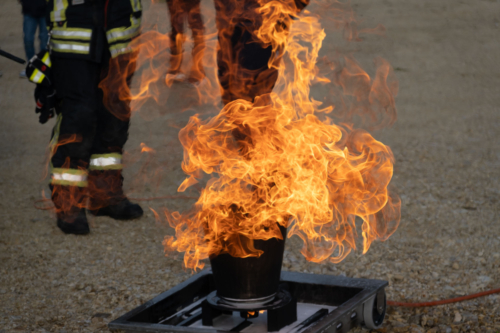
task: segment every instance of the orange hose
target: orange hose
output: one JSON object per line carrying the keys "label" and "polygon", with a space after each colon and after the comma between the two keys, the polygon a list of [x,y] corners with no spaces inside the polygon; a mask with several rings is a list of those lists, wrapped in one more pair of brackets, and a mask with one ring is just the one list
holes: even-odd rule
{"label": "orange hose", "polygon": [[391,301],[387,301],[387,305],[391,306],[410,307],[424,307],[440,305],[454,303],[472,299],[493,294],[500,293],[500,288],[494,289],[486,291],[455,298],[448,299],[435,301],[415,303],[410,303]]}

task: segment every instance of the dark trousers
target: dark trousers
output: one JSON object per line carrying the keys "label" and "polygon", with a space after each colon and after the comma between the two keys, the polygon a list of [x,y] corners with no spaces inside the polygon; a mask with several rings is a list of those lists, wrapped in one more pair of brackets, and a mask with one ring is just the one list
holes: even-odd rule
{"label": "dark trousers", "polygon": [[[58,137],[57,147],[52,158],[52,164],[54,168],[87,169],[91,155],[96,154],[122,153],[123,147],[128,137],[129,119],[120,120],[107,110],[103,103],[103,92],[98,86],[100,81],[107,75],[108,67],[107,60],[100,63],[83,60],[60,58],[53,57],[52,62],[52,70],[57,97],[56,112],[62,116],[60,125],[56,126],[55,133]],[[129,108],[124,102],[119,102],[114,104],[118,108]],[[120,110],[113,110],[120,114],[129,114],[129,112],[120,112]]]}
{"label": "dark trousers", "polygon": [[192,75],[198,76],[197,74],[204,76],[204,73],[202,61],[203,53],[205,48],[204,37],[204,25],[200,9],[200,0],[167,0],[167,4],[170,15],[171,27],[170,39],[172,43],[171,46],[171,65],[170,72],[179,72],[182,61],[182,44],[183,40],[178,38],[184,34],[184,23],[186,19],[191,30],[194,42],[192,53],[193,58]]}
{"label": "dark trousers", "polygon": [[216,22],[218,31],[219,49],[217,54],[218,74],[222,92],[222,102],[226,104],[237,99],[252,101],[257,97],[271,92],[278,78],[278,71],[274,68],[269,68],[268,63],[272,55],[272,47],[263,45],[255,35],[261,21],[256,11],[257,1],[215,0],[216,16]]}

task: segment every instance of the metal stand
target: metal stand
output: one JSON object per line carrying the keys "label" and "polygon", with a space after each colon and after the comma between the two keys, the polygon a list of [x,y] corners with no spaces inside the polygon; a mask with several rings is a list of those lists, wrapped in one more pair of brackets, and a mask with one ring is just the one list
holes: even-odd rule
{"label": "metal stand", "polygon": [[[234,312],[239,312],[241,317],[245,319],[258,318],[260,312],[267,311],[267,331],[270,332],[278,331],[284,327],[291,324],[297,320],[297,303],[287,290],[279,290],[275,297],[266,303],[253,305],[248,303],[238,304],[227,304],[219,297],[215,291],[208,295],[202,306],[202,326],[213,326],[213,319],[223,314],[231,315]],[[238,327],[234,327],[230,331],[240,331],[244,328]],[[249,326],[253,323],[245,320],[245,327]]]}
{"label": "metal stand", "polygon": [[[357,326],[361,326],[371,329],[381,328],[386,311],[385,288],[388,284],[386,281],[289,272],[282,272],[281,277],[280,291],[290,296],[289,303],[279,300],[280,308],[269,307],[264,310],[260,307],[260,312],[253,309],[239,309],[219,303],[214,292],[215,285],[211,271],[207,269],[108,324],[109,329],[132,333],[145,332],[223,333],[228,332],[250,332],[254,333],[276,331],[283,333],[344,333]],[[288,318],[291,309],[296,303],[296,318]]]}

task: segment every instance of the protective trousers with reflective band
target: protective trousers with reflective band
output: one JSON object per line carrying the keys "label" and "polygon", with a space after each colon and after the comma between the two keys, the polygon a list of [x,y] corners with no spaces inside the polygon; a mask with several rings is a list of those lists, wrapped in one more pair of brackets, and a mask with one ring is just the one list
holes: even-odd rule
{"label": "protective trousers with reflective band", "polygon": [[118,153],[109,153],[107,154],[95,154],[91,155],[89,170],[120,170],[123,168],[122,163],[122,155]]}
{"label": "protective trousers with reflective band", "polygon": [[[128,137],[129,120],[122,121],[107,110],[103,103],[103,91],[97,87],[100,81],[107,74],[108,62],[103,60],[101,64],[91,61],[52,57],[52,70],[57,97],[56,110],[59,115],[59,120],[54,130],[53,136],[52,175],[52,184],[75,186],[87,186],[87,170],[120,170],[122,166],[122,151]],[[128,103],[117,100],[110,104],[118,113],[120,108],[124,108],[123,114],[129,114]]]}
{"label": "protective trousers with reflective band", "polygon": [[141,0],[112,0],[108,1],[102,0],[48,0],[49,8],[48,20],[51,31],[51,39],[50,44],[52,54],[62,57],[75,58],[96,61],[100,61],[103,53],[108,50],[114,58],[121,54],[130,52],[130,42],[140,34],[140,30],[142,11]]}

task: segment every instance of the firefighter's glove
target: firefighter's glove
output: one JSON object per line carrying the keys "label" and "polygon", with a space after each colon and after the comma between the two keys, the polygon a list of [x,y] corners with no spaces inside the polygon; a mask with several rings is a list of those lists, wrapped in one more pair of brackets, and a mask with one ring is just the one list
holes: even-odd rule
{"label": "firefighter's glove", "polygon": [[38,54],[32,57],[29,61],[26,68],[26,75],[29,80],[34,83],[38,85],[42,85],[48,87],[52,87],[53,85],[51,71],[51,64],[50,55],[48,51],[43,51]]}
{"label": "firefighter's glove", "polygon": [[39,117],[39,122],[42,124],[46,123],[48,120],[54,116],[55,101],[56,93],[54,89],[50,87],[46,87],[38,83],[35,89],[35,94],[36,108],[35,112],[40,114]]}
{"label": "firefighter's glove", "polygon": [[40,123],[44,124],[51,118],[54,116],[55,99],[55,90],[53,86],[51,71],[51,63],[49,51],[42,51],[29,60],[26,70],[26,74],[30,81],[36,84],[35,93],[36,108],[35,112],[40,114],[39,119]]}

